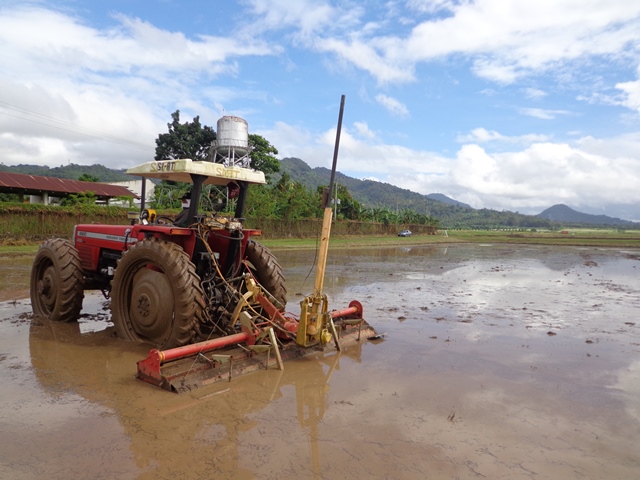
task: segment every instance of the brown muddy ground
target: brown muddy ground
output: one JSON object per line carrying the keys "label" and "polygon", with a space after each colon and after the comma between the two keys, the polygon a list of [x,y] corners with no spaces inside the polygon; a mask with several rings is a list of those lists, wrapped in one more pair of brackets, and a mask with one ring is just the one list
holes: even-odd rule
{"label": "brown muddy ground", "polygon": [[[83,319],[77,324],[51,324],[30,320],[27,288],[30,258],[0,259],[0,380],[3,386],[0,414],[0,478],[15,479],[209,479],[326,479],[379,478],[402,479],[640,479],[640,251],[547,247],[473,245],[331,251],[325,285],[335,309],[357,298],[365,305],[365,317],[388,337],[382,342],[356,345],[339,355],[332,352],[288,363],[284,371],[265,370],[179,397],[134,380],[135,364],[149,349],[114,339],[105,302],[100,295],[87,296]],[[296,293],[311,293],[314,275],[308,277],[313,251],[277,252],[289,278],[290,308],[296,310]]]}

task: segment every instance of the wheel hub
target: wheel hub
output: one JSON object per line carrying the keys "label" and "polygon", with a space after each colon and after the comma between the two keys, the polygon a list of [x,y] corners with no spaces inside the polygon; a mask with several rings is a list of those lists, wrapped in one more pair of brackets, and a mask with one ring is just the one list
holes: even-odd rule
{"label": "wheel hub", "polygon": [[160,344],[170,333],[172,328],[174,316],[174,302],[172,288],[168,278],[164,273],[143,267],[134,275],[131,287],[131,298],[129,311],[131,327],[138,336]]}
{"label": "wheel hub", "polygon": [[37,292],[44,306],[50,311],[55,304],[56,297],[54,293],[55,273],[55,269],[53,266],[49,266],[44,272],[42,277],[37,284]]}
{"label": "wheel hub", "polygon": [[137,306],[139,315],[143,317],[148,317],[150,313],[150,302],[149,298],[146,294],[142,294],[138,299]]}

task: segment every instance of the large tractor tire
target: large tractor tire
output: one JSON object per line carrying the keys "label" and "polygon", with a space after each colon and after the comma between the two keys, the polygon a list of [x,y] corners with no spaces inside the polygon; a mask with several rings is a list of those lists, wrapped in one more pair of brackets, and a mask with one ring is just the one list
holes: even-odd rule
{"label": "large tractor tire", "polygon": [[283,308],[286,306],[286,295],[287,293],[285,279],[281,267],[276,258],[268,248],[252,240],[248,240],[245,255],[251,267],[253,274],[261,285],[282,304]]}
{"label": "large tractor tire", "polygon": [[111,314],[118,334],[121,338],[138,342],[148,342],[161,349],[173,348],[191,343],[196,335],[197,327],[202,323],[205,313],[204,293],[194,265],[181,247],[175,243],[154,239],[148,239],[136,243],[125,252],[118,263],[112,283],[111,300]]}
{"label": "large tractor tire", "polygon": [[40,316],[52,321],[78,321],[84,296],[84,278],[79,253],[70,241],[58,238],[49,240],[42,244],[36,254],[31,271],[30,294],[33,311],[35,315]]}

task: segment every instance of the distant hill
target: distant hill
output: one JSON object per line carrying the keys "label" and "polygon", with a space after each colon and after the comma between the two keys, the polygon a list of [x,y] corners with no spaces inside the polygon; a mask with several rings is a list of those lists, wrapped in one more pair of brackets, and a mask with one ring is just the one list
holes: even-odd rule
{"label": "distant hill", "polygon": [[458,206],[470,209],[474,208],[469,205],[450,198],[445,195],[438,193],[433,193],[426,195],[427,198],[441,202],[446,204]]}
{"label": "distant hill", "polygon": [[576,223],[594,225],[617,225],[638,226],[638,223],[607,216],[608,215],[596,215],[579,212],[563,204],[557,204],[545,210],[536,216],[565,224],[574,224]]}
{"label": "distant hill", "polygon": [[[442,226],[449,228],[487,228],[510,227],[543,228],[553,227],[552,222],[543,218],[506,211],[501,212],[487,209],[474,209],[468,205],[457,201],[439,193],[424,195],[383,182],[355,179],[336,171],[336,181],[347,188],[356,200],[368,208],[388,208],[394,210],[410,209],[439,219]],[[299,158],[285,158],[280,161],[281,172],[286,172],[292,180],[300,183],[311,189],[328,185],[330,181],[330,170],[323,167],[312,168]],[[281,177],[274,174],[274,181]]]}
{"label": "distant hill", "polygon": [[130,181],[135,178],[125,174],[123,170],[114,170],[101,165],[96,164],[89,166],[79,165],[75,164],[63,165],[59,167],[50,168],[49,166],[29,165],[23,165],[7,166],[0,163],[0,171],[4,172],[24,174],[67,179],[77,180],[84,174],[90,175],[97,178],[99,182],[115,182]]}
{"label": "distant hill", "polygon": [[[473,210],[471,206],[457,201],[439,193],[424,195],[386,183],[372,180],[360,180],[345,175],[336,171],[336,181],[347,188],[351,193],[353,197],[368,208],[385,207],[396,209],[408,208],[435,216],[441,216],[445,212],[440,212],[441,206],[453,206]],[[330,181],[331,171],[323,167],[312,168],[302,160],[298,158],[285,158],[280,161],[281,172],[286,172],[292,180],[300,183],[313,190],[320,186],[327,186]],[[436,211],[431,211],[434,207]]]}

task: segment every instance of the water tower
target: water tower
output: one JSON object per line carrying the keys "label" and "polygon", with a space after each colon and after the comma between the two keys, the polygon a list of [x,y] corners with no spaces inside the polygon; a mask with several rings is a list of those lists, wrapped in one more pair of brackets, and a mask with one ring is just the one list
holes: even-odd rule
{"label": "water tower", "polygon": [[221,163],[227,166],[238,166],[248,168],[251,162],[250,153],[251,149],[248,139],[248,124],[244,119],[234,116],[224,116],[217,121],[217,140],[213,143],[210,156],[210,160],[216,163]]}

